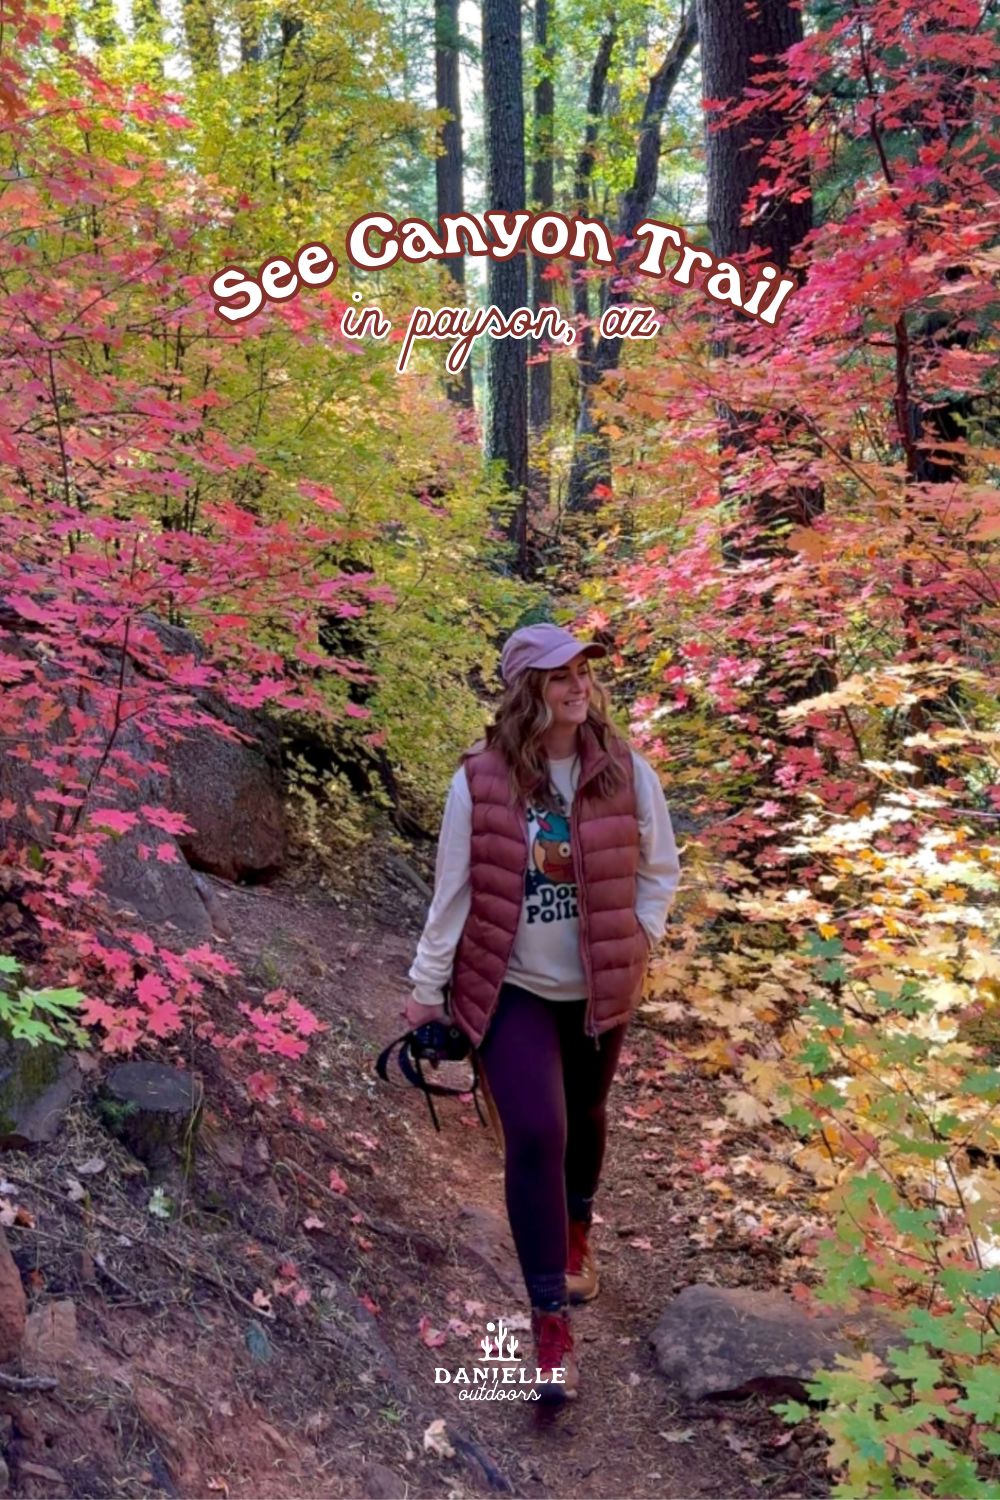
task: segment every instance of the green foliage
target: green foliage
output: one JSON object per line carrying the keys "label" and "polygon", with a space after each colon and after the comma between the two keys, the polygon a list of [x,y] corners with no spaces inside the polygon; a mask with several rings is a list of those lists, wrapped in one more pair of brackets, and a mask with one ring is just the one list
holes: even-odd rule
{"label": "green foliage", "polygon": [[86,1046],[89,1040],[88,1034],[77,1022],[73,1014],[84,999],[83,993],[73,988],[46,988],[38,990],[26,986],[19,977],[23,971],[20,962],[7,955],[0,954],[0,1022],[14,1040],[22,1040],[34,1047],[46,1042],[61,1046],[69,1045]]}
{"label": "green foliage", "polygon": [[97,1098],[95,1107],[97,1112],[104,1122],[106,1126],[113,1134],[120,1135],[126,1120],[131,1116],[138,1112],[139,1106],[134,1100],[119,1101],[103,1095]]}
{"label": "green foliage", "polygon": [[[900,1342],[884,1362],[872,1354],[840,1361],[813,1381],[810,1394],[824,1405],[818,1420],[831,1440],[830,1463],[841,1472],[836,1495],[976,1496],[1000,1494],[994,1467],[1000,1411],[1000,1172],[1000,1070],[982,1065],[973,1048],[961,1039],[954,1013],[975,983],[991,990],[999,962],[990,950],[996,924],[957,927],[952,914],[945,930],[931,925],[919,947],[901,944],[874,969],[863,946],[846,944],[826,928],[806,935],[800,951],[820,989],[801,1013],[781,1090],[791,1104],[781,1118],[806,1141],[799,1160],[817,1173],[833,1232],[820,1245],[818,1301],[856,1309],[859,1295],[875,1290],[882,1306],[898,1308]],[[927,952],[941,954],[941,978],[928,977]],[[802,1420],[802,1407],[792,1402],[780,1409],[792,1423]],[[933,868],[924,860],[924,889],[933,888]],[[812,1141],[822,1143],[825,1158],[812,1159]]]}

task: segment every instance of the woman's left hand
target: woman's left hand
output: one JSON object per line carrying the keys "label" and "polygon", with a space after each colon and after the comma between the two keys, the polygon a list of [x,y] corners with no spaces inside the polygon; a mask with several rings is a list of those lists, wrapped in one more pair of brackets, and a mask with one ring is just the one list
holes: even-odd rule
{"label": "woman's left hand", "polygon": [[410,995],[407,1000],[403,1013],[408,1025],[413,1029],[433,1021],[447,1022],[448,1018],[444,1006],[428,1006],[417,1001]]}

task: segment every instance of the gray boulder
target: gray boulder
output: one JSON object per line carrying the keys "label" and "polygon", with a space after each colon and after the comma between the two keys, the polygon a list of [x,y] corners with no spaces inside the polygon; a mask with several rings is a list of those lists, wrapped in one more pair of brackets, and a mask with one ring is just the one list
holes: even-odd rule
{"label": "gray boulder", "polygon": [[0,1030],[0,1147],[21,1149],[54,1140],[65,1111],[83,1081],[80,1069],[62,1047],[44,1042],[34,1047],[23,1041],[14,1041]]}
{"label": "gray boulder", "polygon": [[[148,804],[183,814],[193,831],[176,836],[140,825],[102,845],[103,888],[110,897],[152,923],[169,922],[194,936],[207,937],[214,931],[210,912],[191,870],[202,870],[229,880],[262,880],[280,871],[286,853],[287,829],[282,796],[280,741],[277,727],[264,715],[232,706],[208,689],[196,688],[192,695],[205,722],[153,746],[144,731],[127,718],[117,731],[105,775],[96,787],[93,803],[133,812]],[[60,743],[71,730],[68,711],[47,726],[45,738],[25,744],[26,755],[0,754],[0,800],[15,804],[11,817],[0,821],[0,842],[46,844],[54,823],[53,805],[33,800],[48,779],[30,764],[46,744]],[[146,622],[173,656],[200,661],[204,652],[192,633],[148,618]],[[37,662],[45,677],[58,688],[59,667],[26,640],[5,636],[4,650]],[[130,661],[124,677],[125,690],[149,688],[145,672]],[[175,858],[159,860],[154,851],[163,845]],[[73,696],[67,688],[65,697],[67,711]],[[122,755],[133,762],[123,768]],[[140,845],[151,851],[144,859]]]}
{"label": "gray boulder", "polygon": [[869,1311],[859,1314],[836,1312],[812,1316],[785,1292],[697,1285],[687,1288],[668,1304],[651,1336],[660,1371],[690,1398],[745,1395],[756,1391],[807,1400],[806,1383],[821,1369],[833,1367],[838,1353],[854,1356],[868,1348],[882,1357],[888,1348],[906,1343],[904,1336],[886,1316]]}

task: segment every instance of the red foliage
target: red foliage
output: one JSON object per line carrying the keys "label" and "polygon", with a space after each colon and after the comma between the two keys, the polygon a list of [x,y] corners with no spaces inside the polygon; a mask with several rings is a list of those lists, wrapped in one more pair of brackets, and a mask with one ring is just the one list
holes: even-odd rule
{"label": "red foliage", "polygon": [[[709,315],[701,301],[663,284],[669,322],[645,366],[629,370],[627,389],[605,409],[634,435],[656,421],[643,463],[630,436],[628,482],[671,518],[658,544],[630,557],[618,580],[629,648],[656,664],[634,705],[638,741],[719,818],[720,848],[754,850],[761,874],[794,858],[791,818],[845,815],[854,806],[896,803],[893,843],[902,848],[925,832],[930,818],[953,822],[966,809],[987,833],[995,826],[986,782],[997,781],[995,755],[986,747],[998,685],[995,641],[1000,622],[998,451],[992,438],[1000,216],[994,180],[1000,125],[1000,50],[995,29],[975,3],[861,0],[827,11],[807,38],[759,78],[745,101],[730,101],[720,127],[775,104],[806,124],[773,143],[746,215],[766,214],[770,196],[792,193],[809,177],[822,219],[799,250],[804,282],[776,331],[714,313],[713,334],[725,356],[705,357]],[[753,501],[805,492],[822,497],[823,512],[767,549],[760,546]],[[744,446],[727,448],[726,411],[753,415]]]}
{"label": "red foliage", "polygon": [[[22,763],[18,795],[3,798],[0,815],[23,831],[0,851],[0,873],[18,888],[40,934],[45,968],[88,993],[85,1020],[102,1029],[108,1050],[168,1038],[188,1026],[224,1046],[203,1005],[204,982],[235,971],[205,948],[178,955],[111,917],[96,894],[103,848],[130,829],[149,829],[141,856],[169,862],[184,821],[167,807],[118,805],[152,771],[165,771],[172,740],[190,730],[232,734],[198,704],[201,689],[248,708],[273,705],[325,713],[316,673],[357,674],[356,664],[326,656],[317,645],[320,614],[359,612],[373,591],[370,579],[344,576],[328,563],[343,535],[328,524],[339,504],[322,486],[302,486],[317,519],[270,521],[220,494],[220,479],[265,472],[252,450],[231,444],[211,419],[220,398],[206,377],[234,340],[213,316],[202,277],[191,276],[188,248],[196,232],[225,218],[225,195],[147,147],[132,146],[124,163],[98,147],[126,125],[144,124],[148,142],[186,129],[176,98],[143,85],[118,88],[69,47],[59,18],[5,3],[0,14],[0,450],[0,729],[6,755]],[[250,1025],[233,1040],[287,1056],[299,1055],[320,1023],[283,990],[245,1012]],[[192,343],[203,347],[206,381],[195,384],[180,368],[172,352]],[[192,629],[205,649],[180,653],[169,623]]]}

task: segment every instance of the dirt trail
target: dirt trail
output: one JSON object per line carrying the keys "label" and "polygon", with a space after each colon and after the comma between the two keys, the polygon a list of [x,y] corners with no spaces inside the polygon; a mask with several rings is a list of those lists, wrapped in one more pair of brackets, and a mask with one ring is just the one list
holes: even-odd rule
{"label": "dirt trail", "polygon": [[[757,1402],[707,1410],[689,1404],[657,1373],[648,1335],[669,1296],[697,1279],[728,1285],[769,1284],[771,1278],[759,1258],[699,1251],[689,1238],[705,1208],[705,1189],[686,1198],[676,1148],[681,1140],[696,1154],[701,1121],[720,1115],[709,1083],[667,1061],[656,1034],[642,1025],[632,1028],[613,1095],[611,1139],[594,1240],[603,1285],[598,1300],[574,1313],[583,1377],[581,1399],[554,1414],[531,1403],[460,1402],[457,1387],[434,1385],[434,1368],[473,1364],[486,1320],[525,1321],[528,1307],[503,1212],[502,1163],[497,1144],[468,1103],[438,1101],[443,1132],[435,1134],[424,1099],[398,1079],[392,1087],[372,1083],[371,1058],[404,1025],[398,1014],[420,924],[391,899],[363,913],[308,899],[235,891],[229,909],[246,908],[247,921],[234,921],[245,962],[270,949],[280,952],[282,972],[330,1023],[334,1043],[353,1078],[332,1107],[380,1142],[370,1159],[388,1218],[415,1227],[447,1249],[443,1263],[428,1265],[401,1247],[374,1242],[356,1289],[375,1286],[379,1329],[423,1406],[455,1432],[472,1439],[517,1493],[527,1496],[661,1497],[795,1494],[800,1486],[780,1450],[767,1450],[782,1425]],[[442,1461],[436,1494],[474,1493],[474,1467]],[[418,1330],[425,1317],[430,1330],[447,1334],[441,1347],[425,1347]],[[310,984],[310,961],[331,963],[331,975]],[[802,1474],[803,1493],[816,1493],[815,1479]],[[411,1430],[405,1435],[418,1447],[422,1434]]]}
{"label": "dirt trail", "polygon": [[[824,1483],[760,1400],[708,1407],[688,1404],[656,1371],[648,1336],[669,1296],[691,1282],[773,1285],[776,1268],[766,1248],[730,1245],[711,1230],[719,1201],[703,1171],[705,1124],[721,1114],[713,1083],[688,1069],[654,1030],[633,1027],[612,1098],[612,1132],[595,1240],[602,1295],[575,1315],[583,1382],[580,1400],[554,1413],[529,1402],[461,1402],[455,1385],[435,1385],[435,1367],[473,1366],[486,1321],[525,1322],[528,1309],[504,1219],[500,1152],[468,1102],[441,1101],[442,1134],[435,1135],[423,1097],[402,1082],[378,1084],[372,1065],[384,1042],[404,1029],[399,1012],[419,925],[419,902],[411,891],[376,878],[346,898],[286,885],[264,890],[213,884],[233,936],[223,947],[246,976],[211,999],[217,1013],[285,984],[328,1024],[301,1064],[269,1069],[253,1056],[225,1059],[206,1045],[184,1059],[204,1076],[207,1107],[197,1181],[178,1219],[152,1216],[146,1175],[106,1133],[87,1098],[75,1105],[56,1144],[37,1157],[9,1154],[4,1169],[30,1220],[7,1231],[36,1306],[67,1298],[75,1304],[79,1336],[53,1394],[0,1397],[0,1428],[18,1496],[215,1496],[223,1500],[516,1496],[599,1497],[817,1495]],[[107,1166],[87,1181],[87,1199],[70,1202],[64,1184],[98,1155]],[[425,1432],[440,1420],[454,1456],[425,1451]]]}

